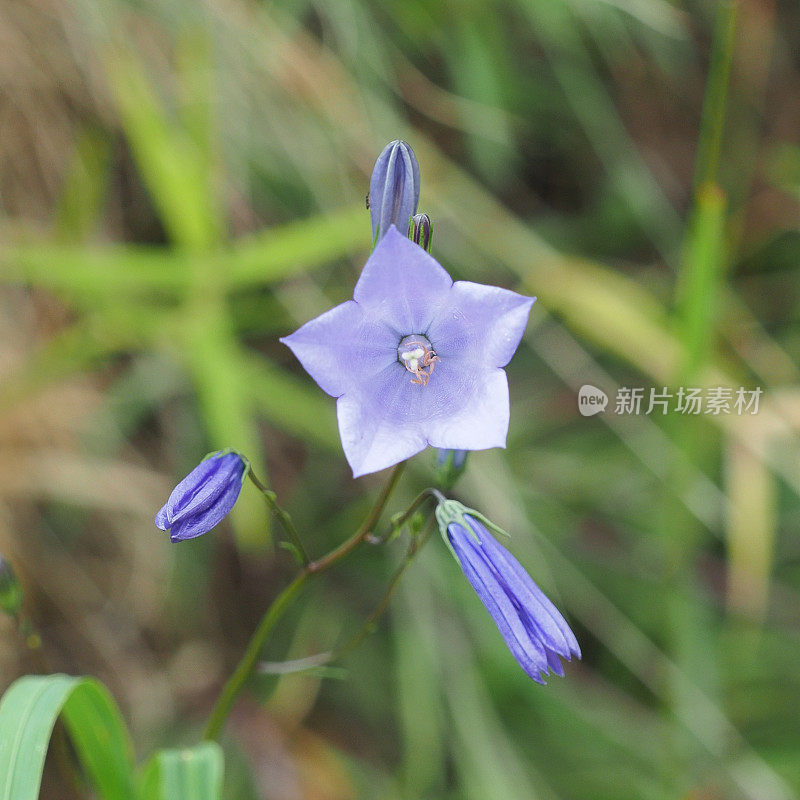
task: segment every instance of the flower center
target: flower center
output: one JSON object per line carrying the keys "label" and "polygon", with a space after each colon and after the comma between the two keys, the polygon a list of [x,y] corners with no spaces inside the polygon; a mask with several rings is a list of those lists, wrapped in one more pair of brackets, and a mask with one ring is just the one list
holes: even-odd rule
{"label": "flower center", "polygon": [[421,335],[411,335],[403,338],[397,348],[398,360],[413,376],[411,382],[419,385],[426,386],[434,369],[435,362],[441,360],[434,351],[428,339]]}

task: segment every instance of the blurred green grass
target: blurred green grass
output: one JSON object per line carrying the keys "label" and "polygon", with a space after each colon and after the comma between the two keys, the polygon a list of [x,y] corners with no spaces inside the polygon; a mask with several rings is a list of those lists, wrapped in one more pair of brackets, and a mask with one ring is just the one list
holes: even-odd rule
{"label": "blurred green grass", "polygon": [[[50,658],[61,671],[97,674],[111,687],[131,721],[139,753],[193,741],[220,680],[234,662],[263,608],[289,576],[289,561],[269,547],[264,510],[252,496],[238,507],[232,528],[174,549],[152,529],[152,517],[177,476],[211,448],[238,446],[266,473],[318,553],[344,537],[362,510],[367,480],[352,484],[339,450],[332,403],[294,364],[275,338],[347,296],[370,247],[363,198],[373,160],[388,139],[407,138],[422,164],[421,209],[436,221],[434,253],[457,277],[507,285],[539,296],[528,333],[511,366],[512,424],[507,452],[475,454],[458,494],[514,533],[513,549],[574,623],[586,657],[545,689],[529,684],[445,552],[430,544],[406,579],[387,623],[348,660],[345,681],[293,676],[255,681],[263,710],[244,704],[233,719],[227,751],[229,797],[286,798],[789,798],[800,793],[798,648],[800,391],[798,364],[797,114],[796,10],[757,4],[506,0],[486,3],[228,3],[76,1],[68,7],[40,0],[3,10],[9,75],[2,103],[8,130],[1,143],[0,549],[18,564]],[[357,555],[299,607],[269,657],[301,656],[327,647],[368,612],[400,551]],[[575,394],[584,382],[601,387],[760,386],[766,391],[756,417],[578,416]],[[27,669],[9,630],[0,653],[5,682]],[[412,483],[429,480],[430,457],[420,456]]]}

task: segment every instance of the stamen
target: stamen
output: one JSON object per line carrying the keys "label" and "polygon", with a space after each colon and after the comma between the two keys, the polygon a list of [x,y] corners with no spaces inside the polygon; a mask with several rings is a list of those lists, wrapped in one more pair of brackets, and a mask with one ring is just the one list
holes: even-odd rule
{"label": "stamen", "polygon": [[441,360],[436,354],[427,339],[422,336],[409,336],[402,340],[398,349],[399,360],[407,370],[412,373],[411,382],[418,385],[426,386],[434,369],[435,362]]}

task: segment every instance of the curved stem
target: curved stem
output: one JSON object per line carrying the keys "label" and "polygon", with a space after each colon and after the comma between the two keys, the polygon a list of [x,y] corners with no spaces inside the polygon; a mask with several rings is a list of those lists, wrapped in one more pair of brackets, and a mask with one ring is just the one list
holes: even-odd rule
{"label": "curved stem", "polygon": [[307,563],[288,586],[269,605],[249,642],[244,654],[218,697],[207,722],[203,735],[204,740],[216,740],[220,735],[237,696],[245,685],[272,630],[308,580],[315,575],[324,572],[365,540],[379,519],[403,471],[405,462],[395,467],[364,523],[350,538],[326,555],[316,561]]}
{"label": "curved stem", "polygon": [[316,561],[309,563],[305,569],[312,573],[322,572],[334,563],[354,549],[359,544],[366,539],[378,521],[388,500],[397,484],[405,467],[405,462],[401,462],[393,470],[389,478],[373,508],[366,520],[355,534],[332,551]]}
{"label": "curved stem", "polygon": [[402,576],[418,552],[430,537],[431,525],[422,536],[413,539],[406,556],[394,573],[382,598],[361,626],[344,644],[333,650],[297,659],[278,662],[262,662],[258,667],[258,671],[263,674],[293,674],[317,668],[339,660],[357,648],[360,643],[375,629],[375,624],[387,609],[390,600]]}
{"label": "curved stem", "polygon": [[277,495],[259,480],[255,475],[251,469],[248,469],[248,476],[251,481],[262,494],[271,510],[289,537],[301,560],[301,564],[304,566],[308,564],[310,560],[298,532],[293,523],[289,514],[277,504]]}
{"label": "curved stem", "polygon": [[413,515],[424,502],[428,499],[433,499],[438,502],[442,502],[446,499],[440,491],[432,487],[425,489],[419,494],[414,499],[405,511],[392,517],[391,520],[391,528],[387,534],[382,537],[369,537],[369,543],[378,545],[384,544],[393,539],[395,534]]}
{"label": "curved stem", "polygon": [[405,558],[398,567],[392,577],[382,599],[366,619],[361,628],[346,642],[341,646],[333,651],[331,661],[336,661],[344,657],[357,648],[364,638],[375,630],[375,624],[387,609],[390,600],[405,571],[411,563],[417,553],[430,537],[432,527],[430,524],[428,530],[422,535],[413,539]]}
{"label": "curved stem", "polygon": [[257,661],[265,642],[275,625],[309,577],[308,571],[302,571],[295,578],[271,603],[250,640],[246,650],[233,673],[224,686],[207,721],[203,736],[205,740],[216,740],[223,728],[236,697],[244,685]]}

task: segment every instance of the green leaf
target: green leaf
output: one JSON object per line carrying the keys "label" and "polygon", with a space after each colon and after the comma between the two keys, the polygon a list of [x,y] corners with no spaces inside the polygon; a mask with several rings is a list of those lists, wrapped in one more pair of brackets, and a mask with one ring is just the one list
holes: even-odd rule
{"label": "green leaf", "polygon": [[146,766],[142,784],[142,800],[217,800],[221,798],[223,775],[223,756],[221,748],[215,742],[204,742],[190,749],[163,750],[158,752]]}
{"label": "green leaf", "polygon": [[704,183],[697,189],[695,205],[684,245],[684,252],[677,287],[678,310],[680,315],[679,334],[685,349],[681,373],[677,376],[676,384],[680,379],[688,383],[696,380],[698,374],[713,355],[715,337],[717,302],[721,295],[725,252],[725,230],[726,196],[716,184]]}
{"label": "green leaf", "polygon": [[182,127],[171,119],[142,61],[132,49],[119,43],[107,60],[107,75],[111,92],[140,173],[172,241],[181,246],[197,250],[209,247],[221,239],[222,223],[213,192],[207,157]]}
{"label": "green leaf", "polygon": [[36,800],[39,793],[45,757],[56,720],[61,716],[72,740],[79,760],[86,774],[104,800],[136,800],[131,742],[119,710],[106,688],[95,679],[58,675],[27,676],[18,680],[8,689],[0,702],[0,800]]}

